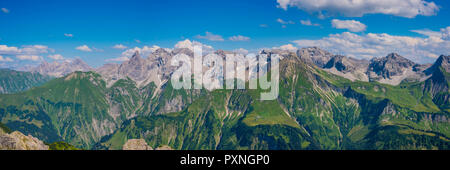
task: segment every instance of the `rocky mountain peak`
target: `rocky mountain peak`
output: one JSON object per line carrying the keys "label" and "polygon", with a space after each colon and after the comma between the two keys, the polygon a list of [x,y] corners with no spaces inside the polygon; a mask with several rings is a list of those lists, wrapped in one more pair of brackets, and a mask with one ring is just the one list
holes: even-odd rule
{"label": "rocky mountain peak", "polygon": [[337,75],[344,77],[353,81],[354,80],[368,81],[368,77],[366,74],[369,63],[367,60],[360,60],[340,55],[334,55],[330,60],[324,67],[325,70]]}
{"label": "rocky mountain peak", "polygon": [[443,68],[446,72],[450,72],[450,56],[441,55],[432,66],[425,70],[425,74],[429,75],[435,73],[433,72],[440,70],[438,69]]}
{"label": "rocky mountain peak", "polygon": [[[396,53],[391,53],[386,56],[379,58],[374,58],[369,61],[356,59],[340,55],[335,55],[322,67],[327,71],[332,73],[346,78],[351,80],[370,81],[374,81],[386,84],[397,85],[403,81],[423,81],[429,77],[428,75],[432,74],[433,71],[429,71],[428,70],[429,74],[425,74],[423,70],[427,70],[431,66],[428,64],[417,64],[410,60]],[[318,48],[310,48],[308,49],[304,49],[303,52],[320,51]],[[442,58],[442,62],[446,59]],[[440,65],[439,63],[434,65]]]}
{"label": "rocky mountain peak", "polygon": [[435,64],[443,68],[446,72],[450,72],[450,55],[444,56],[446,55],[441,55],[437,60]]}
{"label": "rocky mountain peak", "polygon": [[172,55],[183,54],[185,54],[189,56],[193,56],[194,54],[194,52],[188,48],[177,48],[172,51]]}
{"label": "rocky mountain peak", "polygon": [[224,55],[228,54],[232,52],[228,52],[223,50],[218,50],[214,53],[220,56],[226,56]]}
{"label": "rocky mountain peak", "polygon": [[159,48],[155,50],[152,54],[156,55],[165,54],[170,54],[163,48]]}
{"label": "rocky mountain peak", "polygon": [[193,52],[186,48],[178,48],[170,53],[164,49],[158,48],[145,59],[140,56],[139,52],[137,52],[131,57],[129,61],[123,63],[117,67],[113,66],[109,67],[103,67],[101,70],[102,77],[103,75],[107,81],[108,85],[112,85],[116,81],[128,77],[135,81],[139,87],[146,85],[151,82],[154,82],[158,87],[162,82],[167,80],[170,75],[174,70],[169,63],[169,62],[173,55],[186,52],[185,50],[189,50],[190,54]]}
{"label": "rocky mountain peak", "polygon": [[409,67],[414,66],[416,63],[408,59],[407,59],[400,55],[396,53],[390,53],[392,54],[388,54],[386,57],[380,58],[376,58],[372,59],[373,63],[375,63],[379,65],[383,65],[384,67],[388,66],[392,66]]}
{"label": "rocky mountain peak", "polygon": [[137,63],[142,61],[143,59],[140,55],[139,51],[136,51],[130,59],[129,62],[132,63]]}
{"label": "rocky mountain peak", "polygon": [[171,58],[172,57],[171,53],[170,53],[164,49],[163,48],[159,48],[149,55],[147,59],[151,65],[155,64],[159,66],[162,66],[167,64]]}
{"label": "rocky mountain peak", "polygon": [[51,63],[48,63],[48,62],[44,60],[40,65],[43,66],[47,66]]}
{"label": "rocky mountain peak", "polygon": [[303,60],[307,62],[312,63],[319,67],[323,68],[331,58],[333,55],[330,53],[324,50],[317,47],[310,47],[306,48],[303,48],[297,51],[297,56]]}
{"label": "rocky mountain peak", "polygon": [[340,55],[334,55],[330,60],[324,67],[325,68],[330,68],[334,67],[339,71],[346,72],[350,71],[354,69],[354,65],[348,61],[347,57]]}
{"label": "rocky mountain peak", "polygon": [[214,54],[218,54],[216,55],[220,56],[225,59],[226,55],[228,54],[232,54],[234,53],[230,51],[218,50],[214,52],[216,53]]}
{"label": "rocky mountain peak", "polygon": [[269,54],[271,52],[269,50],[265,49],[264,49],[260,51],[260,54]]}
{"label": "rocky mountain peak", "polygon": [[73,60],[72,63],[74,64],[78,64],[87,65],[84,61],[79,58],[77,58]]}
{"label": "rocky mountain peak", "polygon": [[402,75],[406,69],[412,69],[413,66],[417,64],[395,53],[392,53],[382,58],[375,58],[371,60],[371,63],[369,67],[370,71],[371,71],[378,75],[383,77],[384,78],[391,78],[394,76]]}
{"label": "rocky mountain peak", "polygon": [[386,58],[395,60],[398,59],[403,59],[403,57],[396,53],[391,53],[387,55]]}

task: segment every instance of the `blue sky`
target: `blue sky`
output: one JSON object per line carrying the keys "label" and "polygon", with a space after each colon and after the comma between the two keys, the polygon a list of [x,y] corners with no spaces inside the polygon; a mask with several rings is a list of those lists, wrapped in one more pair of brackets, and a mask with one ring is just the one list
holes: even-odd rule
{"label": "blue sky", "polygon": [[[131,48],[157,45],[164,48],[173,48],[177,42],[187,39],[209,45],[217,49],[231,50],[242,48],[253,51],[263,48],[291,47],[298,48],[306,46],[318,46],[333,52],[359,58],[379,57],[392,52],[397,52],[417,62],[431,62],[440,54],[449,54],[449,33],[450,2],[446,0],[399,0],[395,2],[380,0],[376,5],[370,4],[369,0],[367,4],[345,4],[345,0],[339,5],[332,1],[317,8],[310,7],[310,0],[218,0],[211,1],[203,0],[174,0],[154,1],[132,0],[63,0],[0,0],[0,24],[0,67],[10,67],[39,63],[44,60],[53,61],[49,56],[60,55],[60,58],[69,59],[77,57],[82,59],[92,66],[97,67],[114,58],[124,57],[122,53]],[[245,37],[239,41],[232,41],[229,37],[238,36]],[[76,50],[76,48],[86,45],[91,51]],[[375,10],[370,7],[377,5],[386,10]],[[127,47],[122,49],[112,48],[120,44]],[[414,7],[419,8],[419,12],[414,13]],[[206,36],[208,31],[212,36]],[[414,6],[413,2],[420,2]],[[339,42],[340,38],[346,42]],[[349,13],[350,10],[357,13]]]}

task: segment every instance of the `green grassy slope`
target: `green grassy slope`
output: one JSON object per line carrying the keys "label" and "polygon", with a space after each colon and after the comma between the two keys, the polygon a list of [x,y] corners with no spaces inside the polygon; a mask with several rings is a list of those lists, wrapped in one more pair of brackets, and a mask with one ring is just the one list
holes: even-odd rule
{"label": "green grassy slope", "polygon": [[98,140],[102,137],[114,131],[123,121],[128,119],[133,116],[134,111],[138,104],[138,95],[135,89],[134,82],[127,80],[119,81],[110,88],[106,88],[105,83],[98,74],[91,72],[84,73],[80,72],[75,72],[65,77],[52,80],[44,85],[21,93],[5,95],[0,95],[0,120],[9,127],[15,130],[19,130],[27,134],[31,134],[49,143],[64,140],[78,147],[88,147]]}
{"label": "green grassy slope", "polygon": [[42,75],[38,73],[34,73],[17,71],[6,69],[0,69],[0,93],[4,94],[9,93],[15,93],[27,90],[31,88],[39,86],[52,79],[51,77]]}

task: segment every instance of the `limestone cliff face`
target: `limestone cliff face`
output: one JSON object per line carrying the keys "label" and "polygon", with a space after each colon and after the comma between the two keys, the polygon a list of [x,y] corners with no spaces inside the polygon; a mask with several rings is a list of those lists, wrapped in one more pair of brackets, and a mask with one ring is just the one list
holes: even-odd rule
{"label": "limestone cliff face", "polygon": [[0,128],[0,150],[49,150],[49,147],[43,143],[43,142],[36,138],[30,135],[26,136],[23,134],[17,131],[13,132],[10,134],[4,132]]}

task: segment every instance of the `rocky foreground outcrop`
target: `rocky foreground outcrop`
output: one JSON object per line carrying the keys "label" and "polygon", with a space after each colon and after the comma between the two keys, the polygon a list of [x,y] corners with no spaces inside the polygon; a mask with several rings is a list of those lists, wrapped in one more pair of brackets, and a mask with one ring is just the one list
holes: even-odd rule
{"label": "rocky foreground outcrop", "polygon": [[123,150],[153,150],[153,148],[149,146],[148,145],[145,141],[144,139],[129,139],[123,146]]}
{"label": "rocky foreground outcrop", "polygon": [[43,142],[36,138],[30,135],[26,136],[20,132],[16,131],[9,134],[0,129],[0,150],[49,150],[49,146],[45,145]]}
{"label": "rocky foreground outcrop", "polygon": [[158,147],[155,149],[154,149],[148,145],[146,141],[143,139],[129,139],[123,146],[122,150],[172,150],[174,149],[169,146],[165,145]]}

